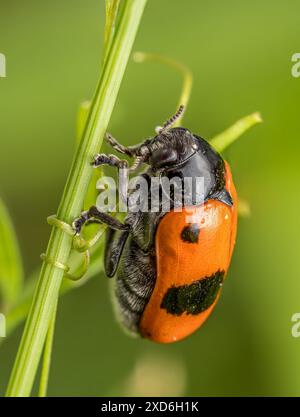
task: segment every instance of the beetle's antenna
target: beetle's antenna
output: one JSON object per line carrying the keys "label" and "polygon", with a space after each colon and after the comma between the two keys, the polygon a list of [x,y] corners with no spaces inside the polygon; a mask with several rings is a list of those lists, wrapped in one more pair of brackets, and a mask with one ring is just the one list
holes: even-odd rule
{"label": "beetle's antenna", "polygon": [[155,128],[155,132],[158,134],[162,133],[170,128],[182,115],[185,109],[184,105],[180,105],[176,113],[166,121],[163,125],[164,126],[159,126]]}

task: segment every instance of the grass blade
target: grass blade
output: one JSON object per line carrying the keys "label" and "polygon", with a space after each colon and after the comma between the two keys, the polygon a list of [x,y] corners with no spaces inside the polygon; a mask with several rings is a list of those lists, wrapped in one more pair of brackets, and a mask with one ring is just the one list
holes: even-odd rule
{"label": "grass blade", "polygon": [[21,291],[23,282],[23,269],[19,247],[15,232],[11,219],[7,210],[1,199],[0,200],[0,289],[3,303],[2,310],[6,311],[10,305],[14,303],[18,297]]}

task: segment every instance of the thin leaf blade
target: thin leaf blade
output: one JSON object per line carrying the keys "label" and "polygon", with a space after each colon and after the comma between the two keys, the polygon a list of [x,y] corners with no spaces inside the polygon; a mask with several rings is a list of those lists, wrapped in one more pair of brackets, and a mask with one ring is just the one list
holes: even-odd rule
{"label": "thin leaf blade", "polygon": [[6,308],[15,302],[20,294],[23,283],[23,269],[20,251],[13,224],[7,209],[0,198],[0,290],[3,303]]}

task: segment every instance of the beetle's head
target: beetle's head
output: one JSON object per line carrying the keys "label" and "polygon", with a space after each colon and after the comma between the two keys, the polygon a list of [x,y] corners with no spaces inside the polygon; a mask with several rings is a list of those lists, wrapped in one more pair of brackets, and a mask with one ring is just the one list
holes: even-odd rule
{"label": "beetle's head", "polygon": [[176,114],[169,119],[162,127],[157,127],[156,130],[157,135],[154,138],[148,139],[141,144],[136,151],[136,160],[138,162],[133,165],[132,169],[133,171],[142,161],[150,165],[154,171],[162,170],[163,169],[170,170],[185,164],[201,147],[201,142],[188,129],[180,127],[172,127],[175,121],[180,118],[184,109],[181,105]]}
{"label": "beetle's head", "polygon": [[171,169],[182,165],[190,159],[193,154],[198,151],[199,144],[198,140],[187,129],[179,127],[175,127],[159,133],[152,140],[148,145],[149,155],[147,163],[155,170],[166,169]]}

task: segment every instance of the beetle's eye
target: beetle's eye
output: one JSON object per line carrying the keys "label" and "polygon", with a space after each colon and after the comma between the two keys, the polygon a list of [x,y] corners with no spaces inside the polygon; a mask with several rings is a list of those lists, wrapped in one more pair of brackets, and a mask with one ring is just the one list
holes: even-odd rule
{"label": "beetle's eye", "polygon": [[186,148],[183,144],[182,146],[179,146],[181,147],[177,150],[180,154],[181,155],[187,154],[186,153]]}
{"label": "beetle's eye", "polygon": [[151,156],[151,165],[157,168],[167,165],[169,165],[177,161],[177,152],[173,149],[169,149],[163,148],[165,149],[160,149],[153,152]]}

